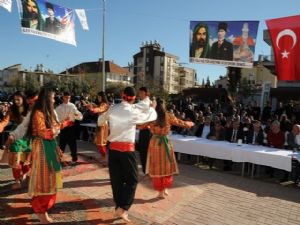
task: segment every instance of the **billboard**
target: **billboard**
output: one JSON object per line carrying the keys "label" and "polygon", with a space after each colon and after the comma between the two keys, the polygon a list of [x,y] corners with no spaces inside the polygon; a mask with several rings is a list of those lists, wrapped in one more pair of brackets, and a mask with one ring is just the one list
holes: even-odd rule
{"label": "billboard", "polygon": [[69,44],[76,46],[75,33],[75,27],[74,23],[75,15],[75,11],[72,9],[70,9],[41,0],[18,0],[18,5],[20,16],[22,33],[28,34],[35,35],[52,39]]}
{"label": "billboard", "polygon": [[253,61],[254,57],[256,40],[259,21],[191,21],[190,24],[190,53],[189,51],[190,62],[208,64],[223,65],[237,67],[244,67],[249,68],[253,66]]}

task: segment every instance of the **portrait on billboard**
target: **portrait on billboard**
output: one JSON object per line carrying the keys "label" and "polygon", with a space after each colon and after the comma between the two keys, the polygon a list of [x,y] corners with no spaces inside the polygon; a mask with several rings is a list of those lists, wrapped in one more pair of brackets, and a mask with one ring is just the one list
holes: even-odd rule
{"label": "portrait on billboard", "polygon": [[52,39],[69,44],[76,45],[75,36],[75,28],[74,23],[75,15],[75,11],[43,0],[18,0],[18,6],[21,20],[21,24],[22,32],[28,34],[35,35]]}
{"label": "portrait on billboard", "polygon": [[255,51],[255,47],[258,25],[259,21],[190,21],[190,49],[189,54],[190,58],[190,62],[198,63],[224,65],[229,66],[244,67],[248,68],[253,66],[253,60]]}

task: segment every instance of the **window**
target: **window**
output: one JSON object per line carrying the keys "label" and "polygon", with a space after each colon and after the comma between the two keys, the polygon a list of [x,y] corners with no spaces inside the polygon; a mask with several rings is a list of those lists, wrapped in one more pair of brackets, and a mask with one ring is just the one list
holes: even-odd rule
{"label": "window", "polygon": [[146,61],[147,62],[149,62],[149,58],[147,56]]}
{"label": "window", "polygon": [[149,67],[147,65],[146,70],[147,73],[149,71]]}

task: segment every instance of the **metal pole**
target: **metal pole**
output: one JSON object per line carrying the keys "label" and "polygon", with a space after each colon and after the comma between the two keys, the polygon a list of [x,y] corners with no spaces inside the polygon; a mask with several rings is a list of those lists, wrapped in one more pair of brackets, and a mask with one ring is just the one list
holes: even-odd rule
{"label": "metal pole", "polygon": [[105,65],[105,13],[106,11],[105,6],[106,0],[102,0],[103,2],[103,20],[102,29],[103,27],[102,32],[102,91],[105,91],[106,82]]}

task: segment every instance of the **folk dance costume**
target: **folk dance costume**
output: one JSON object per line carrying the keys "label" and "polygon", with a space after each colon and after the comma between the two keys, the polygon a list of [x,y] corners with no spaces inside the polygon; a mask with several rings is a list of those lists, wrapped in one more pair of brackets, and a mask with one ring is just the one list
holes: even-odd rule
{"label": "folk dance costume", "polygon": [[[21,179],[25,177],[26,176],[30,169],[30,162],[31,150],[30,141],[22,136],[17,139],[14,143],[9,146],[8,153],[8,164],[12,169],[12,173],[14,178],[16,182],[13,186],[12,185],[13,189],[21,188],[21,182],[20,184]],[[18,118],[12,114],[11,110],[4,118],[0,123],[0,131],[3,131],[6,126],[11,122],[13,123],[15,127],[20,124],[23,120],[27,113],[27,112],[26,110],[25,112],[23,107],[19,107],[19,114],[20,114],[19,118]]]}
{"label": "folk dance costume", "polygon": [[149,146],[148,153],[146,172],[152,179],[154,189],[160,192],[167,188],[171,187],[173,182],[173,175],[179,173],[177,164],[172,143],[170,141],[168,136],[172,125],[184,128],[190,128],[190,122],[186,122],[176,118],[173,114],[166,112],[166,124],[163,128],[154,122],[149,123],[150,128],[152,135]]}
{"label": "folk dance costume", "polygon": [[58,188],[62,188],[61,167],[60,163],[61,155],[59,148],[56,143],[55,138],[58,134],[60,128],[60,124],[58,124],[53,118],[52,133],[50,139],[46,132],[50,131],[46,127],[44,114],[40,111],[36,111],[33,116],[32,131],[33,136],[32,149],[32,166],[30,176],[29,184],[28,193],[32,198],[32,207],[34,212],[38,214],[43,214],[47,212],[54,204],[56,200],[56,194]]}
{"label": "folk dance costume", "polygon": [[[142,126],[137,128],[139,128],[139,135],[137,147],[138,152],[139,152],[143,173],[146,174],[146,167],[148,148],[151,137],[151,135],[150,128],[147,126]],[[139,109],[143,111],[148,110],[149,110],[151,102],[148,96],[146,98],[142,100],[136,104],[134,104],[134,107]]]}
{"label": "folk dance costume", "polygon": [[[136,108],[132,104],[128,103],[136,98],[133,93],[132,95],[123,97],[124,100],[119,104],[112,107],[103,115],[98,118],[98,125],[101,126],[107,121],[109,122],[110,134],[108,137],[108,141],[110,142],[110,146],[108,163],[113,195],[116,211],[116,215],[128,220],[126,211],[130,208],[133,202],[138,181],[137,159],[134,150],[134,145],[136,129],[136,125],[155,120],[157,116],[155,111],[153,108],[149,108],[146,112]],[[126,87],[124,93],[126,93]],[[135,92],[131,90],[131,92]]]}
{"label": "folk dance costume", "polygon": [[73,162],[76,162],[78,158],[77,157],[77,150],[76,135],[75,120],[82,120],[83,117],[82,114],[73,103],[67,102],[69,103],[63,103],[58,106],[55,110],[57,114],[58,118],[58,121],[65,124],[64,128],[61,130],[60,135],[59,143],[60,149],[64,152],[67,144],[68,145],[69,145]]}
{"label": "folk dance costume", "polygon": [[[106,156],[106,151],[107,139],[109,131],[108,125],[107,122],[102,125],[97,127],[97,132],[94,141],[98,149],[100,154],[104,157]],[[90,109],[91,112],[96,113],[99,115],[101,115],[106,112],[109,108],[109,105],[110,104],[102,102],[104,103],[99,103],[101,104],[97,107],[94,107]]]}

